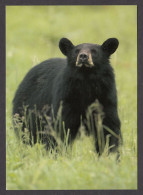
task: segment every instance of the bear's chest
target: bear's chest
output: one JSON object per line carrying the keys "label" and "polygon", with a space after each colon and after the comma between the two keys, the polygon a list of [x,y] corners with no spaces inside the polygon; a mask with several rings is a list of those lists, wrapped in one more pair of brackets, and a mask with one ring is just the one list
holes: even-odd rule
{"label": "bear's chest", "polygon": [[95,79],[87,78],[83,78],[85,79],[77,80],[75,86],[74,84],[73,90],[75,93],[75,97],[79,97],[79,100],[85,104],[87,101],[87,103],[91,103],[96,99],[97,99],[101,96],[102,92],[101,82],[98,80],[94,78]]}
{"label": "bear's chest", "polygon": [[99,76],[91,75],[87,77],[86,75],[79,75],[76,77],[75,75],[74,79],[72,76],[69,80],[67,90],[67,97],[66,97],[69,102],[72,102],[72,106],[74,103],[75,105],[83,108],[88,106],[89,105],[97,99],[100,101],[101,97],[103,96],[104,90],[102,79]]}

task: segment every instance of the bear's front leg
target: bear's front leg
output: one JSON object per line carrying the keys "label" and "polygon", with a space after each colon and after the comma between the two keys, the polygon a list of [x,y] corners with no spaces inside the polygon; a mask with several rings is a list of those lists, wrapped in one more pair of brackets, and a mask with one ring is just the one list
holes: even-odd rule
{"label": "bear's front leg", "polygon": [[72,108],[67,104],[63,106],[62,115],[62,120],[64,125],[63,126],[62,130],[62,134],[61,138],[64,139],[64,130],[66,133],[66,135],[69,129],[69,138],[68,143],[72,143],[72,142],[76,137],[78,130],[80,126],[80,115],[79,110],[75,109],[77,108],[73,109],[73,106]]}
{"label": "bear's front leg", "polygon": [[109,140],[109,152],[112,152],[117,151],[118,146],[122,143],[122,138],[120,129],[121,127],[120,119],[119,118],[117,112],[106,112],[105,114],[105,118],[103,120],[103,125],[105,140],[106,140],[107,135],[110,135]]}

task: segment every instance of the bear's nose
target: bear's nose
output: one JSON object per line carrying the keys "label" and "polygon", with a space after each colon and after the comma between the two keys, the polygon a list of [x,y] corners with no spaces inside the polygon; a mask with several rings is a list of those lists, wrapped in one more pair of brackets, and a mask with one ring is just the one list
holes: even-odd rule
{"label": "bear's nose", "polygon": [[79,59],[83,62],[86,62],[88,59],[88,55],[86,53],[82,53],[79,55]]}

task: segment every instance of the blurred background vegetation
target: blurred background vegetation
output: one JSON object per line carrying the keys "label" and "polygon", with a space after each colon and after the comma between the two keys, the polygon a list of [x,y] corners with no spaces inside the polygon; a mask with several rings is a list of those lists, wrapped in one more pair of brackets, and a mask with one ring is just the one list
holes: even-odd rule
{"label": "blurred background vegetation", "polygon": [[[16,189],[18,190],[63,189],[137,189],[137,7],[135,6],[7,6],[6,9],[6,124],[7,140],[6,144],[7,150],[7,172],[7,189],[12,190]],[[117,165],[114,154],[109,157],[104,156],[98,159],[91,143],[91,139],[84,136],[73,145],[73,150],[68,153],[58,154],[55,159],[55,154],[47,154],[41,145],[35,145],[35,147],[26,146],[20,143],[16,138],[13,130],[11,113],[12,107],[12,100],[15,92],[20,82],[31,67],[44,60],[53,57],[64,57],[57,46],[61,37],[68,37],[75,45],[87,42],[101,44],[107,39],[111,37],[117,37],[120,43],[119,47],[115,54],[111,57],[111,63],[115,71],[118,94],[118,100],[119,114],[121,119],[124,144],[121,150],[121,162]]]}

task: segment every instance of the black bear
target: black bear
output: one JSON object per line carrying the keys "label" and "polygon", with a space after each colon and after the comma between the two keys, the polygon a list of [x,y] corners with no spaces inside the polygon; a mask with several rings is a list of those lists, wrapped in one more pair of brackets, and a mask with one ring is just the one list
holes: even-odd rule
{"label": "black bear", "polygon": [[[18,114],[21,118],[26,115],[26,119],[28,124],[28,128],[32,136],[35,144],[37,139],[37,125],[40,132],[47,128],[48,129],[47,121],[42,118],[42,123],[40,123],[43,110],[48,104],[49,110],[46,110],[46,115],[51,116],[57,117],[60,104],[62,102],[61,118],[64,122],[64,126],[66,133],[70,128],[70,140],[73,141],[76,136],[81,123],[81,117],[84,123],[86,120],[86,112],[88,107],[96,100],[101,104],[104,112],[103,127],[109,128],[114,134],[111,133],[110,137],[109,146],[114,146],[111,150],[115,151],[115,150],[119,145],[121,135],[120,124],[120,120],[118,116],[117,105],[117,96],[114,73],[109,61],[110,55],[116,51],[119,43],[116,38],[108,38],[102,45],[85,43],[74,46],[71,41],[66,38],[62,38],[59,43],[59,47],[61,51],[66,57],[66,59],[60,58],[55,58],[44,61],[31,69],[27,74],[21,83],[17,91],[13,101],[13,115]],[[110,134],[105,128],[104,130],[104,136],[106,141],[106,135]],[[30,112],[36,108],[37,115],[33,111],[31,117],[28,117]],[[98,153],[100,153],[98,144],[94,144]],[[48,148],[48,138],[47,140],[43,138],[43,142],[47,144]],[[96,125],[94,129],[96,136],[97,134]],[[23,132],[25,128],[25,124],[23,122]],[[63,131],[60,136],[63,140]],[[25,105],[27,109],[25,113]]]}

